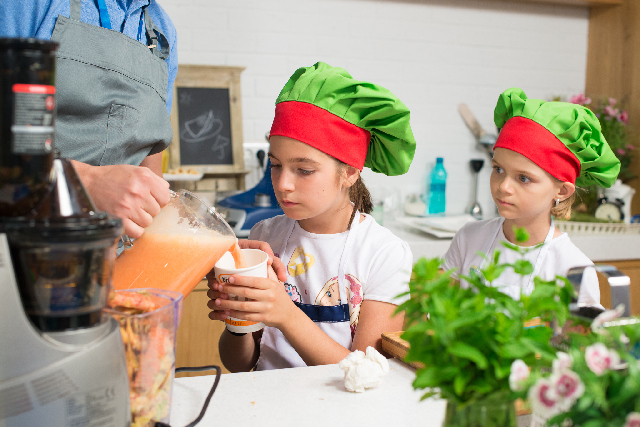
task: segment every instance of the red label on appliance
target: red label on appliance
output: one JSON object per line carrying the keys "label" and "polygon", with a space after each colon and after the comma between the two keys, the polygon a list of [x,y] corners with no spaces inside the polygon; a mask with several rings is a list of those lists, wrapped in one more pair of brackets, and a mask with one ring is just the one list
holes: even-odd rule
{"label": "red label on appliance", "polygon": [[55,104],[55,87],[51,85],[25,84],[15,84],[12,86],[13,92],[13,122],[11,128],[12,138],[11,145],[13,154],[37,155],[46,154],[51,151],[54,134]]}
{"label": "red label on appliance", "polygon": [[55,94],[55,86],[49,85],[27,84],[13,84],[13,93],[21,93],[42,94]]}

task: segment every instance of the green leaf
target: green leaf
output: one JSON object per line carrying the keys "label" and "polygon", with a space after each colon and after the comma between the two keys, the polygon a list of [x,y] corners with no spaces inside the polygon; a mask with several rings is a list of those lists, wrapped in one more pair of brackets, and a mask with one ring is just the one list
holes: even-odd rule
{"label": "green leaf", "polygon": [[462,327],[475,324],[481,321],[491,314],[487,311],[483,311],[477,312],[471,312],[448,323],[449,327],[454,330]]}
{"label": "green leaf", "polygon": [[522,260],[516,260],[513,267],[515,272],[516,273],[520,275],[527,275],[533,273],[534,268],[530,261],[524,260],[520,259]]}
{"label": "green leaf", "polygon": [[483,275],[488,282],[492,282],[499,278],[502,273],[506,270],[508,266],[504,264],[500,265],[490,265],[486,268],[482,270]]}
{"label": "green leaf", "polygon": [[429,391],[422,395],[421,399],[420,399],[421,401],[431,397],[439,394],[439,392],[435,391]]}
{"label": "green leaf", "polygon": [[436,387],[438,384],[438,367],[432,366],[417,370],[416,374],[416,378],[413,383],[413,387],[417,389],[420,388]]}
{"label": "green leaf", "polygon": [[523,228],[518,228],[514,227],[514,230],[516,242],[522,243],[528,241],[530,236],[526,229],[527,228],[521,227]]}
{"label": "green leaf", "polygon": [[495,375],[497,379],[501,379],[507,377],[510,373],[511,369],[510,364],[502,367],[498,361],[494,359],[494,360],[490,361],[494,368]]}
{"label": "green leaf", "polygon": [[454,343],[449,347],[447,348],[447,352],[455,356],[471,360],[481,369],[486,369],[488,365],[487,359],[480,351],[468,344],[459,341]]}
{"label": "green leaf", "polygon": [[531,350],[525,346],[524,346],[519,342],[515,342],[513,343],[507,343],[503,345],[501,353],[503,357],[514,360],[517,359],[524,359],[527,355],[531,354]]}
{"label": "green leaf", "polygon": [[501,242],[503,246],[513,251],[519,251],[519,247],[518,246],[507,241],[503,241]]}
{"label": "green leaf", "polygon": [[454,390],[456,395],[461,396],[463,394],[465,387],[467,383],[467,380],[461,371],[455,378],[454,381]]}

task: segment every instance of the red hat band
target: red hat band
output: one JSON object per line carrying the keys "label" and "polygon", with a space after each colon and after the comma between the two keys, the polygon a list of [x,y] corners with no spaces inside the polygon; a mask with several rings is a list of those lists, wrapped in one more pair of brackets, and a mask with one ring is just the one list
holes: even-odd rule
{"label": "red hat band", "polygon": [[576,179],[580,174],[580,161],[555,135],[539,123],[527,118],[516,116],[506,122],[500,132],[494,148],[505,148],[516,152],[526,157],[551,175],[563,182],[570,182],[575,184]]}
{"label": "red hat band", "polygon": [[285,101],[277,104],[273,124],[270,132],[270,136],[278,135],[288,137],[303,142],[341,161],[362,171],[364,164],[371,136],[370,132],[355,125],[313,104],[295,101]]}

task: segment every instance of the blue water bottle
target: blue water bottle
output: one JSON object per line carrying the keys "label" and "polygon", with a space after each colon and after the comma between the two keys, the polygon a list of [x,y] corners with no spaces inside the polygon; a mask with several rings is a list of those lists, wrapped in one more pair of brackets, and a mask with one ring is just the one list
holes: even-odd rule
{"label": "blue water bottle", "polygon": [[447,173],[443,164],[443,158],[437,157],[435,166],[434,166],[430,174],[430,180],[428,200],[428,206],[427,210],[429,215],[438,214],[444,214],[446,205],[446,197],[445,193],[446,189],[446,183]]}

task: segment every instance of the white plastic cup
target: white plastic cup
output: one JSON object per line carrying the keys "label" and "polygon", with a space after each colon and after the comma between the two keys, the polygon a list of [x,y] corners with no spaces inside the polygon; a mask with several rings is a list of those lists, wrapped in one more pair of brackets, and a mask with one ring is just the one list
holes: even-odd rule
{"label": "white plastic cup", "polygon": [[[214,272],[217,282],[226,284],[229,283],[229,276],[236,275],[254,277],[268,277],[268,269],[267,265],[268,255],[263,251],[256,249],[241,249],[248,267],[239,269],[235,269],[235,262],[230,252],[225,253],[214,266]],[[258,331],[265,326],[262,322],[254,322],[232,317],[228,317],[225,321],[227,330],[236,333],[246,333]],[[246,300],[246,299],[235,295],[229,294],[229,299],[234,300]]]}

